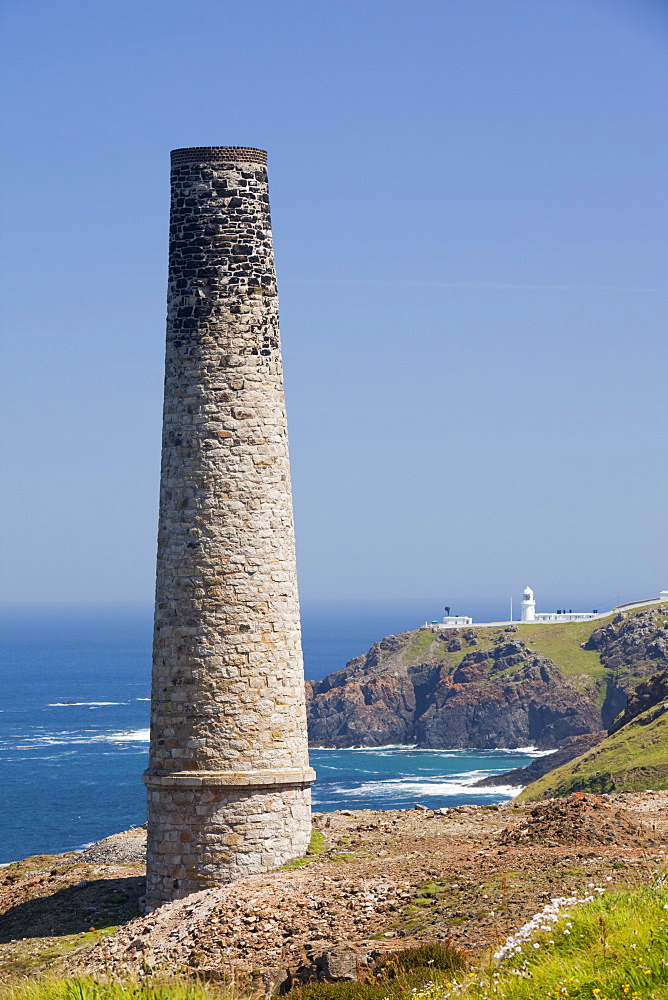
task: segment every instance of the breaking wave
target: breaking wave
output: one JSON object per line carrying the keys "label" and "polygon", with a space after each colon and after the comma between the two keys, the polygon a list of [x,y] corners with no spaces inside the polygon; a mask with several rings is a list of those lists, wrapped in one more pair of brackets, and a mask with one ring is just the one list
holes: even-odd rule
{"label": "breaking wave", "polygon": [[417,744],[408,745],[396,744],[390,744],[378,746],[356,745],[348,747],[320,746],[311,746],[310,749],[314,751],[333,751],[344,752],[348,751],[377,753],[384,751],[394,751],[405,752],[417,749]]}
{"label": "breaking wave", "polygon": [[104,737],[105,740],[109,742],[148,742],[150,737],[150,730],[146,728],[126,732],[122,732],[110,734]]}
{"label": "breaking wave", "polygon": [[[419,801],[429,798],[447,799],[453,797],[491,797],[495,799],[512,797],[518,794],[522,787],[509,785],[478,788],[472,787],[472,782],[462,780],[464,776],[453,776],[452,780],[444,777],[431,780],[416,780],[408,778],[390,779],[375,781],[363,781],[355,787],[342,783],[329,783],[318,795],[318,785],[314,786],[313,795],[315,804],[324,796],[328,801],[335,797],[350,799],[375,799],[378,803],[377,808],[386,807],[386,802],[399,800],[404,801],[408,798]],[[477,780],[481,775],[477,774],[473,780]]]}
{"label": "breaking wave", "polygon": [[41,750],[48,747],[54,747],[75,745],[79,746],[104,743],[118,744],[125,743],[145,743],[149,741],[149,728],[108,733],[96,731],[81,731],[71,732],[67,731],[24,736],[0,742],[0,749],[21,750]]}
{"label": "breaking wave", "polygon": [[113,706],[127,704],[127,702],[107,701],[75,702],[76,701],[62,701],[54,703],[48,703],[46,707],[92,707]]}
{"label": "breaking wave", "polygon": [[313,745],[308,749],[313,752],[336,752],[343,753],[347,752],[379,754],[400,753],[409,753],[413,752],[420,755],[433,755],[444,757],[468,756],[477,754],[486,755],[504,754],[540,757],[554,753],[555,749],[542,750],[533,745],[518,747],[478,748],[421,748],[416,744],[407,745],[395,744],[390,744],[379,746],[357,745],[347,747],[341,747]]}

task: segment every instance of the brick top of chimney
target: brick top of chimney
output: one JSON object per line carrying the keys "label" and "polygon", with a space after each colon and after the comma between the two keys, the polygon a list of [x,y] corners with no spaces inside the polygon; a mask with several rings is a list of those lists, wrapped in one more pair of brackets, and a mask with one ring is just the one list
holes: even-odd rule
{"label": "brick top of chimney", "polygon": [[241,162],[255,163],[266,166],[267,160],[267,152],[260,149],[244,147],[192,147],[173,150],[171,154],[171,162],[173,166],[188,163]]}

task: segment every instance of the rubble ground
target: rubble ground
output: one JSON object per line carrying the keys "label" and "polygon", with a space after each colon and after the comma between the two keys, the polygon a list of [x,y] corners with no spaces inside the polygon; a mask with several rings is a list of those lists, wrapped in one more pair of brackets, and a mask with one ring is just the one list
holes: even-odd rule
{"label": "rubble ground", "polygon": [[144,885],[137,853],[145,832],[138,830],[109,838],[83,854],[33,857],[0,870],[0,972],[6,979],[45,970],[73,975],[114,976],[184,973],[214,980],[228,977],[231,970],[276,986],[315,977],[324,957],[351,955],[362,965],[387,952],[429,942],[450,941],[475,959],[493,949],[554,897],[583,892],[592,883],[606,887],[647,885],[664,866],[668,839],[668,791],[597,796],[579,793],[564,800],[493,806],[464,806],[435,812],[421,807],[400,811],[347,810],[313,815],[315,829],[323,835],[322,850],[297,867],[290,866],[190,895],[144,916],[137,916]]}

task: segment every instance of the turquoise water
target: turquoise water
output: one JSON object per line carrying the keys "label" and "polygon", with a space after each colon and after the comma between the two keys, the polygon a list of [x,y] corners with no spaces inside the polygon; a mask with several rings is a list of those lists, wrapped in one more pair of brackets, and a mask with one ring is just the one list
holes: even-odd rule
{"label": "turquoise water", "polygon": [[501,786],[485,789],[474,788],[470,785],[484,775],[499,774],[512,768],[528,765],[537,754],[532,748],[508,750],[422,750],[407,747],[340,750],[315,749],[311,751],[311,762],[318,776],[313,793],[313,809],[325,811],[346,808],[403,809],[412,807],[418,803],[434,808],[472,803],[494,803],[506,800],[518,792],[516,788]]}
{"label": "turquoise water", "polygon": [[[2,613],[2,663],[0,707],[0,751],[3,763],[2,812],[0,816],[0,862],[5,863],[35,853],[53,853],[74,849],[145,820],[145,791],[140,779],[147,760],[150,681],[151,611],[146,608],[77,609],[31,609]],[[319,775],[313,791],[314,809],[369,808],[410,808],[417,802],[432,806],[501,801],[513,794],[511,789],[474,790],[468,784],[482,774],[497,773],[528,763],[535,754],[521,751],[420,751],[402,746],[374,749],[314,749],[310,758]],[[346,658],[364,651],[376,638],[420,624],[415,608],[382,609],[354,607],[351,611],[304,612],[304,639],[307,676],[317,677],[344,665]]]}

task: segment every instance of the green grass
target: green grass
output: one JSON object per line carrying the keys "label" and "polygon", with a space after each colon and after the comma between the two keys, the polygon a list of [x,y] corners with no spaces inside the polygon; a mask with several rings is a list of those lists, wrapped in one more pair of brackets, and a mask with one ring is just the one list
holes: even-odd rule
{"label": "green grass", "polygon": [[437,641],[437,635],[428,628],[422,628],[412,633],[408,644],[403,651],[403,655],[411,659],[419,658],[425,655]]}
{"label": "green grass", "polygon": [[[517,639],[525,643],[531,650],[552,660],[566,677],[582,691],[594,697],[600,708],[606,699],[608,685],[615,675],[601,663],[598,651],[581,648],[595,630],[611,623],[618,612],[613,611],[603,618],[585,622],[566,622],[558,624],[515,623],[516,631],[508,634],[503,628],[486,629],[482,628],[474,629],[479,643],[471,647],[464,641],[462,651],[448,653],[446,640],[440,639],[438,633],[424,627],[411,633],[402,651],[403,662],[445,662],[454,670],[465,656],[474,649],[482,650]],[[623,668],[620,675],[632,684],[645,674],[644,668],[637,672],[630,668]],[[510,676],[519,668],[509,667],[494,674],[495,678]],[[656,606],[647,605],[626,612],[630,617],[645,610],[656,610]],[[397,654],[387,653],[389,657]]]}
{"label": "green grass", "polygon": [[[580,687],[588,688],[587,678],[591,678],[598,688],[599,700],[603,701],[606,691],[606,682],[612,675],[610,670],[602,665],[598,651],[581,649],[581,644],[586,642],[594,631],[611,623],[616,614],[615,611],[604,618],[593,621],[543,625],[527,624],[519,624],[516,635],[531,648],[553,660],[567,677]],[[655,606],[646,606],[626,612],[630,617],[644,610],[656,610]],[[632,668],[625,668],[620,673],[633,675]],[[665,615],[658,615],[658,623],[665,620]]]}
{"label": "green grass", "polygon": [[439,915],[439,905],[444,898],[449,898],[450,894],[448,882],[444,880],[426,882],[407,904],[402,907],[396,922],[392,924],[392,930],[400,930],[401,934],[406,934],[410,937],[417,935],[422,936],[428,932],[428,928]]}
{"label": "green grass", "polygon": [[[559,624],[529,624],[515,623],[517,631],[507,634],[504,629],[474,629],[479,643],[471,647],[464,641],[462,651],[447,652],[449,638],[441,639],[437,630],[433,631],[431,627],[424,627],[409,633],[405,645],[401,651],[401,658],[405,663],[428,662],[443,662],[455,669],[466,655],[474,649],[488,649],[494,645],[519,639],[531,649],[555,662],[566,677],[582,690],[596,695],[598,702],[602,705],[606,695],[606,683],[611,677],[610,671],[602,665],[598,651],[582,649],[594,630],[609,624],[617,614],[613,611],[604,618],[586,622],[567,622]],[[387,651],[382,659],[389,659],[396,656],[396,652]],[[515,668],[507,668],[502,674],[512,674]],[[634,615],[640,608],[628,613]]]}
{"label": "green grass", "polygon": [[327,845],[325,835],[320,831],[312,828],[308,849],[308,855],[319,855],[325,852]]}
{"label": "green grass", "polygon": [[290,870],[301,867],[310,863],[315,860],[327,850],[327,843],[324,835],[320,830],[312,829],[306,856],[292,859],[284,864],[280,866],[280,870]]}
{"label": "green grass", "polygon": [[34,979],[10,986],[0,987],[0,1000],[209,1000],[226,996],[230,1000],[240,1000],[240,995],[231,990],[187,979],[176,979],[165,981],[150,980],[139,982],[135,980],[115,981],[100,983],[89,977],[75,979],[59,978]]}
{"label": "green grass", "polygon": [[[611,673],[602,665],[598,652],[581,648],[595,630],[610,624],[618,612],[614,609],[608,616],[591,621],[554,624],[528,623],[515,622],[516,631],[507,634],[504,628],[472,628],[478,640],[477,646],[469,646],[464,640],[462,651],[448,653],[447,645],[451,637],[445,632],[447,638],[441,639],[437,625],[423,627],[408,633],[400,654],[404,662],[444,662],[456,667],[466,654],[475,649],[485,649],[497,644],[519,639],[535,651],[553,660],[567,677],[583,689],[590,690],[597,688],[601,702],[605,696],[605,683]],[[629,617],[645,610],[656,611],[656,605],[645,605],[625,612]],[[397,651],[382,651],[382,660],[388,660],[397,655]]]}
{"label": "green grass", "polygon": [[450,941],[427,944],[399,951],[385,956],[371,968],[361,970],[361,982],[322,983],[310,983],[296,990],[292,995],[295,1000],[384,1000],[391,997],[397,1000],[408,1000],[417,991],[431,987],[436,981],[444,990],[447,980],[456,972],[469,966],[463,952]]}
{"label": "green grass", "polygon": [[63,934],[46,938],[27,938],[13,942],[11,952],[5,944],[0,954],[1,977],[18,979],[38,972],[41,974],[51,966],[55,965],[71,952],[78,951],[94,944],[118,930],[119,925],[110,925],[100,929],[70,934]]}
{"label": "green grass", "polygon": [[[593,622],[578,622],[550,625],[516,623],[517,631],[512,633],[496,630],[476,629],[477,646],[470,646],[464,641],[462,651],[447,653],[447,641],[441,639],[429,628],[422,628],[413,633],[403,651],[403,659],[408,662],[418,660],[422,657],[429,661],[439,661],[449,663],[454,669],[470,651],[490,648],[494,645],[519,639],[536,652],[553,660],[567,677],[579,687],[590,691],[598,690],[601,703],[605,696],[605,682],[610,673],[601,663],[598,652],[581,649],[581,644],[586,642],[595,629],[610,622],[614,615]],[[502,673],[511,673],[517,668],[508,668]]]}
{"label": "green grass", "polygon": [[409,915],[414,913],[422,908],[431,906],[438,901],[441,896],[447,892],[447,884],[444,882],[429,882],[418,891],[409,904],[404,907],[404,912]]}
{"label": "green grass", "polygon": [[586,753],[549,773],[531,784],[518,797],[517,801],[536,801],[547,797],[567,795],[576,791],[603,793],[613,791],[639,791],[649,788],[657,790],[668,789],[668,711],[656,706],[636,718]]}
{"label": "green grass", "polygon": [[[668,888],[664,884],[640,889],[609,892],[592,903],[573,908],[569,917],[547,932],[540,932],[525,945],[520,953],[497,968],[493,966],[468,977],[472,982],[464,989],[438,991],[438,1000],[462,995],[471,1000],[553,1000],[560,997],[575,1000],[621,1000],[627,998],[646,1000],[668,1000]],[[414,994],[414,1000],[433,1000],[429,998]]]}
{"label": "green grass", "polygon": [[581,644],[587,641],[595,629],[609,623],[613,616],[594,622],[576,622],[559,624],[533,625],[535,624],[518,625],[517,637],[538,653],[553,660],[559,667],[564,675],[580,686],[583,682],[583,675],[592,679],[599,688],[604,691],[606,678],[610,672],[602,665],[598,651],[581,649]]}
{"label": "green grass", "polygon": [[351,981],[335,983],[317,982],[308,984],[288,994],[293,1000],[412,1000],[414,992],[429,989],[436,980],[444,989],[447,979],[446,975],[429,967],[411,970],[397,977],[384,980],[360,982]]}

